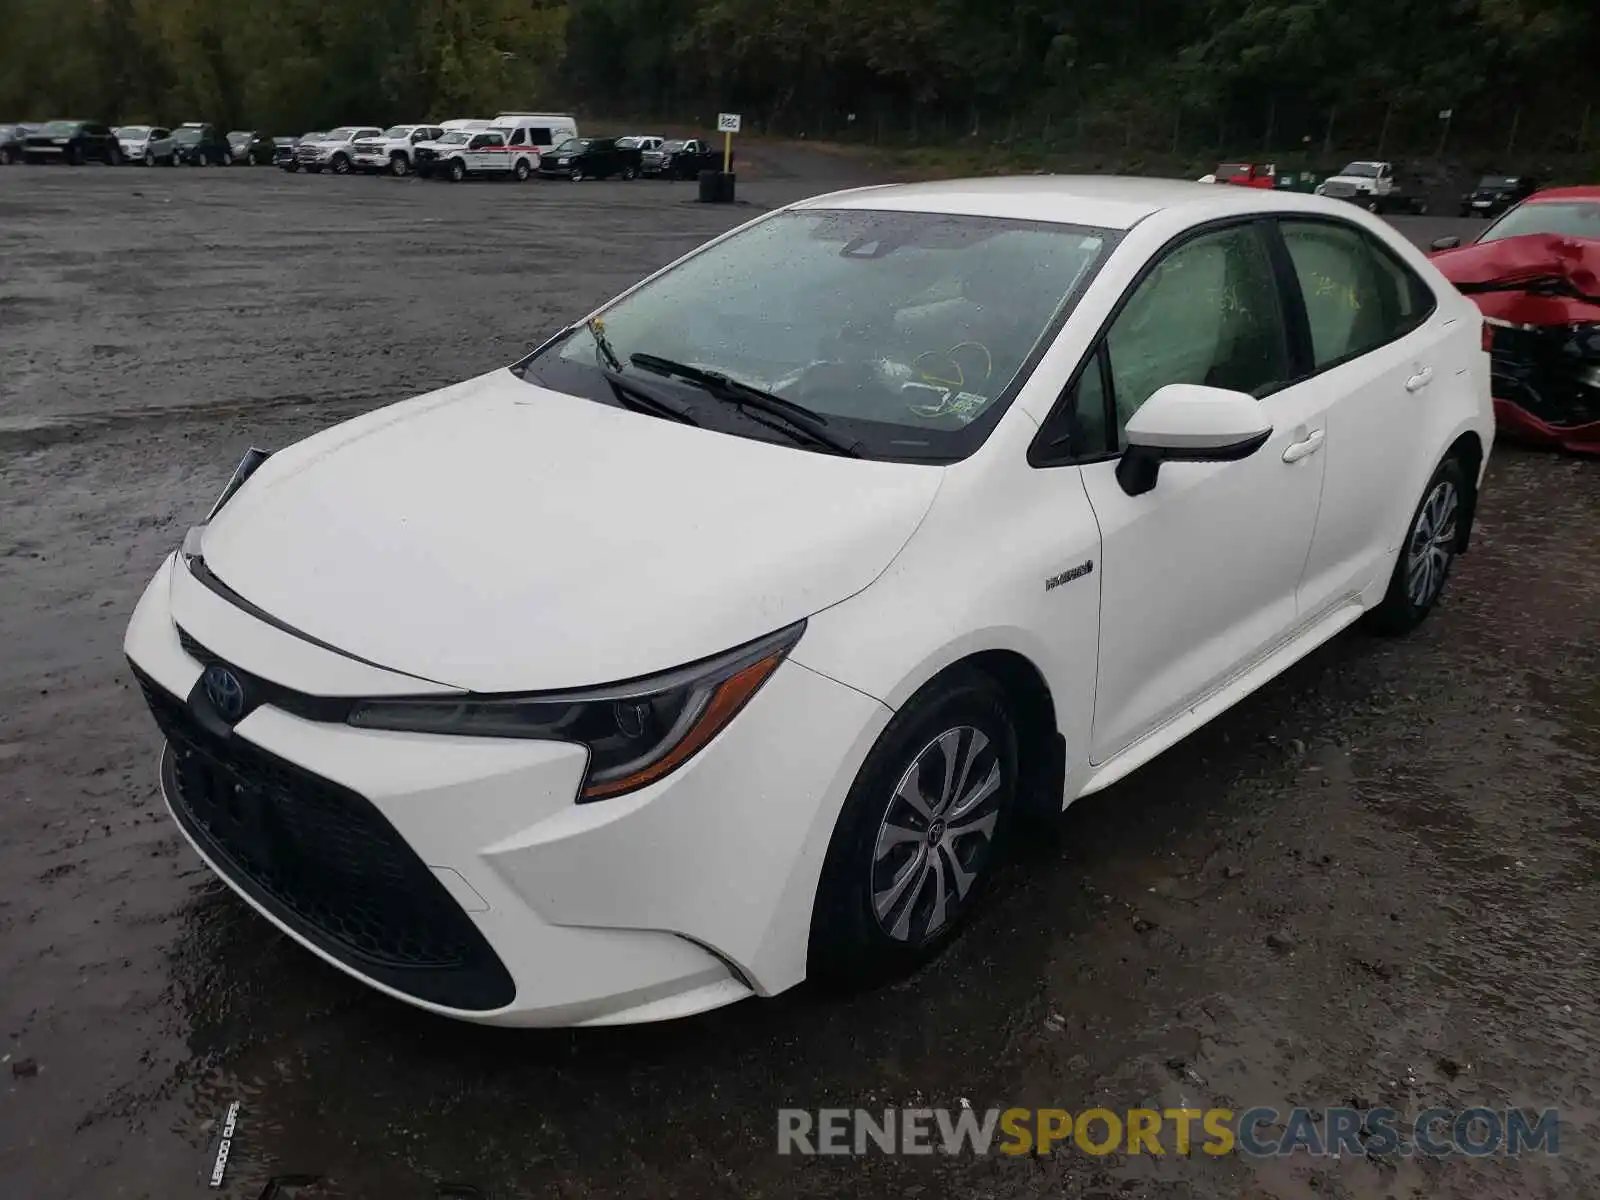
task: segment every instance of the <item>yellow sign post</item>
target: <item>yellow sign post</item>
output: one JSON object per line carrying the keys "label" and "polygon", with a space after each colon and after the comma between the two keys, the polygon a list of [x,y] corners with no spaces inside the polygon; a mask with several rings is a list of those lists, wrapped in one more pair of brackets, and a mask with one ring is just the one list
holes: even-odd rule
{"label": "yellow sign post", "polygon": [[731,143],[732,135],[741,131],[741,115],[733,113],[719,113],[717,124],[718,131],[724,133],[724,157],[722,170],[725,175],[731,173]]}

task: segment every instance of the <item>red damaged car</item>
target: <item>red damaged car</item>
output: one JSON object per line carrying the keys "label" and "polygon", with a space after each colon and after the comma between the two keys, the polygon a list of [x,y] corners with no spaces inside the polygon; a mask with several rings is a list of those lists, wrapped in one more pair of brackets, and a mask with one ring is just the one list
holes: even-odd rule
{"label": "red damaged car", "polygon": [[1600,455],[1600,186],[1547,189],[1535,194],[1509,210],[1465,247],[1459,238],[1443,238],[1432,243],[1434,265],[1481,309],[1492,337],[1491,360],[1497,424],[1505,436],[1582,454]]}

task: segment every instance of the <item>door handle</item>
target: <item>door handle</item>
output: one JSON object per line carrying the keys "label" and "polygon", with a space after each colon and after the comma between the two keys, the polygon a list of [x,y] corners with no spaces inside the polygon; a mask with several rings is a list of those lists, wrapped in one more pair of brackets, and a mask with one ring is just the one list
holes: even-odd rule
{"label": "door handle", "polygon": [[1325,436],[1325,430],[1318,429],[1310,433],[1305,439],[1291,444],[1284,450],[1282,458],[1285,463],[1294,463],[1312,455],[1321,449]]}
{"label": "door handle", "polygon": [[1406,391],[1416,393],[1429,385],[1434,373],[1432,367],[1423,367],[1410,377],[1406,382]]}

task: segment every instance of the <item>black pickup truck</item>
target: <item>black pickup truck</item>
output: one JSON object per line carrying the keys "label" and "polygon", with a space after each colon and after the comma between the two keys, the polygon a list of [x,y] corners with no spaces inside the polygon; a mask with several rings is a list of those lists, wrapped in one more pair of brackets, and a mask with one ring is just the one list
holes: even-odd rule
{"label": "black pickup truck", "polygon": [[673,180],[695,180],[703,170],[722,170],[723,150],[711,141],[703,139],[675,139],[664,142],[659,149],[644,152],[641,170],[645,175]]}
{"label": "black pickup truck", "polygon": [[542,177],[567,178],[577,182],[614,176],[631,181],[640,174],[642,154],[637,147],[618,146],[616,139],[574,138],[566,140],[547,153],[541,154],[538,171]]}

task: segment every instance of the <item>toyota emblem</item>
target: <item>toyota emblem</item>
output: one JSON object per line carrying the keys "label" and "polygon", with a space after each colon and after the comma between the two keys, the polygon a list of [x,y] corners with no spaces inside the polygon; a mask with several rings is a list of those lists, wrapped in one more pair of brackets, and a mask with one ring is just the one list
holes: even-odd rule
{"label": "toyota emblem", "polygon": [[210,665],[205,671],[203,681],[205,693],[220,717],[231,725],[245,714],[245,691],[242,683],[235,673],[223,665]]}

